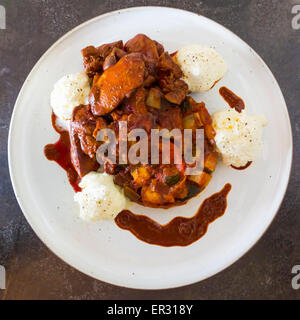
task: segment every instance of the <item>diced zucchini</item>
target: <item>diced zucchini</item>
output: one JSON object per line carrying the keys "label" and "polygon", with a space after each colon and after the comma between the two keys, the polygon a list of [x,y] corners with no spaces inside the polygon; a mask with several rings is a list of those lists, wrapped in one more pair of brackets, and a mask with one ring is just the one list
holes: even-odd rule
{"label": "diced zucchini", "polygon": [[206,172],[211,173],[214,171],[218,161],[218,154],[217,152],[213,152],[209,154],[208,155],[205,159],[204,165]]}
{"label": "diced zucchini", "polygon": [[140,196],[139,194],[134,191],[134,190],[127,186],[125,186],[124,189],[124,195],[130,199],[130,200],[135,201],[139,200]]}
{"label": "diced zucchini", "polygon": [[172,195],[177,199],[183,199],[187,197],[188,193],[188,189],[186,183],[186,178],[184,178],[173,187],[172,188]]}
{"label": "diced zucchini", "polygon": [[212,124],[212,120],[210,115],[205,106],[202,106],[200,109],[199,115],[200,113],[201,120],[203,124],[208,125]]}
{"label": "diced zucchini", "polygon": [[199,112],[195,112],[194,115],[195,122],[197,127],[198,128],[203,126],[203,123],[200,116]]}
{"label": "diced zucchini", "polygon": [[212,177],[211,174],[208,173],[203,171],[200,175],[194,175],[188,176],[188,178],[189,180],[194,182],[198,184],[201,190],[202,190],[207,186],[210,181]]}
{"label": "diced zucchini", "polygon": [[180,177],[179,174],[173,174],[175,175],[166,176],[164,180],[165,183],[169,186],[170,186],[174,185],[180,181]]}
{"label": "diced zucchini", "polygon": [[185,112],[191,109],[191,107],[190,103],[188,99],[185,99],[181,105],[182,110]]}
{"label": "diced zucchini", "polygon": [[214,140],[216,133],[212,125],[210,124],[206,125],[204,127],[205,134],[211,145],[215,145],[215,140]]}
{"label": "diced zucchini", "polygon": [[161,98],[162,94],[158,88],[152,87],[149,91],[148,96],[146,100],[146,105],[156,109],[160,109],[161,105]]}
{"label": "diced zucchini", "polygon": [[195,123],[194,114],[190,114],[183,118],[183,128],[186,129],[194,129],[196,128]]}

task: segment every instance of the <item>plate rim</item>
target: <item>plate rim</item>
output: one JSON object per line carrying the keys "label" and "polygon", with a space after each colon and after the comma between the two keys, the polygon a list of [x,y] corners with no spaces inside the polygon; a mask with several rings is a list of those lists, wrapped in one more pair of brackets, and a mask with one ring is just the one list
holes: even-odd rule
{"label": "plate rim", "polygon": [[[266,63],[252,47],[237,35],[229,29],[216,21],[200,14],[186,10],[167,6],[137,6],[111,11],[94,17],[86,21],[71,29],[51,45],[42,55],[32,68],[25,80],[19,92],[13,108],[9,127],[8,142],[8,162],[9,172],[14,193],[20,208],[28,223],[38,237],[47,248],[64,262],[79,271],[93,278],[110,284],[133,289],[155,290],[176,288],[202,281],[211,277],[226,269],[236,262],[250,250],[263,236],[270,226],[277,214],[285,197],[291,174],[293,157],[293,138],[290,118],[286,102],[280,87],[274,75]],[[28,82],[35,72],[51,52],[53,50],[70,35],[83,27],[96,21],[122,12],[131,11],[146,10],[148,9],[173,10],[180,11],[186,14],[195,15],[214,24],[230,32],[233,37],[240,41],[249,48],[256,58],[260,61],[278,89],[278,93],[280,97],[288,123],[288,139],[290,143],[291,151],[288,156],[287,160],[289,168],[289,172],[282,184],[282,190],[281,197],[278,198],[275,211],[272,217],[260,231],[256,239],[248,242],[247,248],[242,250],[233,256],[230,263],[224,263],[217,268],[212,269],[206,276],[200,279],[196,277],[192,280],[181,279],[174,284],[164,285],[155,285],[146,287],[142,285],[135,285],[127,281],[116,281],[104,280],[100,278],[87,269],[78,266],[74,266],[70,260],[62,254],[57,252],[57,246],[48,243],[41,231],[27,213],[25,209],[25,200],[18,196],[17,178],[14,173],[14,169],[12,159],[12,146],[14,126],[15,119],[17,114],[17,110]]]}

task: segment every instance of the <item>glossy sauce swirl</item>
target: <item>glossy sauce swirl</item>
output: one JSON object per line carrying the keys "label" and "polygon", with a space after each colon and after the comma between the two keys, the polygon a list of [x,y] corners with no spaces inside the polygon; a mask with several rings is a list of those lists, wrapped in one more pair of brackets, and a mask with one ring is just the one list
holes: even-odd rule
{"label": "glossy sauce swirl", "polygon": [[235,165],[231,165],[231,167],[237,170],[244,170],[249,167],[252,163],[252,161],[248,161],[246,165],[239,167],[233,166]]}
{"label": "glossy sauce swirl", "polygon": [[235,109],[236,111],[240,113],[245,107],[244,101],[238,96],[232,92],[232,91],[225,87],[221,87],[219,90],[219,92],[220,94],[229,105],[230,107]]}
{"label": "glossy sauce swirl", "polygon": [[167,247],[174,246],[186,246],[200,239],[206,232],[209,224],[224,214],[227,206],[227,196],[231,189],[231,185],[227,183],[220,192],[214,194],[205,200],[204,201],[194,216],[190,218],[180,217],[175,218],[165,225],[161,225],[148,217],[141,215],[137,215],[127,210],[121,211],[115,219],[116,224],[121,228],[129,231],[139,239],[150,244],[153,244]]}

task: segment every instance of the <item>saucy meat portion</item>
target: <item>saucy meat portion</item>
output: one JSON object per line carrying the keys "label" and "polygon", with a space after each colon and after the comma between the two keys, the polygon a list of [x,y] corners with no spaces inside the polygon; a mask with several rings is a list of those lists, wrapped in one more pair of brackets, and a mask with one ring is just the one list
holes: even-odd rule
{"label": "saucy meat portion", "polygon": [[74,167],[80,177],[82,177],[91,171],[97,170],[99,166],[95,155],[97,150],[99,146],[99,142],[96,141],[96,134],[95,129],[100,127],[104,125],[104,127],[106,126],[104,120],[101,118],[96,119],[91,112],[89,106],[80,105],[73,110],[72,118],[70,126],[71,158]]}
{"label": "saucy meat portion", "polygon": [[160,86],[164,94],[165,99],[172,103],[177,104],[181,104],[185,98],[189,91],[188,86],[184,81],[180,79],[183,75],[183,73],[179,66],[175,63],[171,56],[166,52],[161,54],[159,61],[159,70],[160,74],[159,81]]}
{"label": "saucy meat portion", "polygon": [[150,76],[156,78],[157,68],[160,54],[164,51],[164,47],[157,42],[155,42],[143,34],[138,34],[127,42],[124,47],[126,52],[131,53],[140,53],[143,55],[146,67],[148,72]]}
{"label": "saucy meat portion", "polygon": [[[181,78],[183,74],[180,68],[159,43],[142,34],[138,34],[123,46],[123,42],[119,41],[103,45],[96,48],[91,46],[82,50],[84,67],[92,82],[88,105],[78,105],[73,111],[69,133],[71,162],[77,174],[81,178],[91,171],[96,171],[100,166],[97,160],[97,151],[102,142],[97,140],[97,132],[102,129],[110,129],[114,131],[116,138],[116,164],[104,159],[101,168],[107,173],[114,176],[114,182],[123,188],[126,196],[132,200],[146,206],[157,207],[166,207],[183,204],[191,197],[203,190],[209,182],[218,160],[218,155],[215,149],[215,134],[210,116],[203,102],[198,103],[189,96],[188,86]],[[196,175],[185,175],[185,169],[194,165],[185,163],[184,158],[184,146],[180,149],[172,136],[167,140],[162,136],[157,148],[158,162],[152,162],[150,148],[152,136],[151,129],[177,129],[183,134],[183,129],[190,129],[192,133],[192,140],[189,147],[194,151],[196,144],[196,129],[203,129],[205,134],[204,141],[204,168],[202,172]],[[148,143],[148,162],[131,163],[129,157],[126,164],[119,164],[120,134],[119,130],[121,121],[125,121],[127,125],[128,135],[132,129],[144,129],[147,134],[145,138]],[[170,151],[167,163],[162,163],[163,150],[168,144]],[[128,150],[133,146],[141,141],[128,141]],[[179,163],[174,159],[181,159]]]}
{"label": "saucy meat portion", "polygon": [[124,56],[114,65],[106,69],[103,74],[94,78],[93,85],[90,92],[89,101],[93,114],[98,116],[107,114],[115,109],[127,95],[128,97],[132,91],[143,84],[145,77],[145,64],[142,55],[138,53],[133,53]]}
{"label": "saucy meat portion", "polygon": [[[120,167],[114,172],[114,182],[124,188],[126,196],[132,200],[144,205],[152,207],[168,207],[171,205],[177,205],[184,204],[187,199],[203,190],[209,182],[217,164],[218,159],[218,155],[215,150],[214,137],[214,131],[212,127],[211,119],[205,107],[204,103],[198,103],[190,97],[185,99],[180,106],[169,103],[162,95],[160,102],[154,107],[149,107],[147,97],[145,102],[145,92],[148,98],[152,91],[144,88],[136,91],[123,105],[120,110],[116,110],[113,114],[115,126],[117,126],[117,121],[127,121],[129,129],[138,128],[145,128],[146,132],[150,128],[167,129],[171,130],[175,128],[181,131],[184,129],[191,129],[193,133],[193,144],[196,144],[195,135],[196,129],[204,129],[205,134],[204,149],[204,170],[200,174],[187,176],[185,174],[185,170],[188,164],[185,164],[182,151],[178,150],[173,140],[170,140],[170,155],[169,164],[163,164],[161,163],[164,140],[162,138],[159,150],[159,158],[160,160],[158,164],[151,164],[151,158],[147,164],[130,164]],[[175,154],[182,159],[182,164],[176,164],[174,160]]]}
{"label": "saucy meat portion", "polygon": [[97,73],[99,73],[103,71],[103,65],[106,58],[110,55],[113,50],[117,49],[122,50],[123,48],[123,42],[122,40],[107,44],[104,44],[98,47],[90,46],[89,46],[85,48],[81,51],[83,57],[83,61],[86,73],[91,77],[95,75]]}
{"label": "saucy meat portion", "polygon": [[150,38],[143,34],[137,34],[137,35],[128,41],[126,43],[124,47],[126,52],[131,53],[137,52],[142,53],[145,57],[147,59],[151,61],[151,60],[157,62],[159,58],[159,51],[161,54],[164,50],[163,46],[152,40]]}

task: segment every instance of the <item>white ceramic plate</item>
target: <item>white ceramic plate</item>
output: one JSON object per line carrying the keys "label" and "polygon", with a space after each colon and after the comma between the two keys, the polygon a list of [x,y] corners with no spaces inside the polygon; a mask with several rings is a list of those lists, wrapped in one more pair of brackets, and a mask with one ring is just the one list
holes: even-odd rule
{"label": "white ceramic plate", "polygon": [[[260,57],[243,41],[227,29],[207,18],[188,12],[171,8],[141,7],[116,11],[94,18],[71,31],[54,44],[42,57],[33,69],[24,84],[16,103],[10,127],[9,142],[9,163],[11,177],[17,199],[28,221],[43,242],[62,259],[79,270],[93,277],[117,285],[135,288],[155,289],[175,287],[193,283],[211,276],[227,267],[238,259],[259,239],[274,217],[284,196],[290,173],[292,153],[292,138],[289,117],[282,94],[274,77]],[[51,110],[49,104],[49,96],[54,83],[63,75],[80,71],[82,67],[81,49],[88,45],[96,45],[121,39],[125,41],[139,33],[143,33],[161,42],[170,53],[185,45],[197,43],[214,47],[224,58],[228,65],[229,72],[209,93],[195,95],[196,100],[204,100],[210,113],[227,105],[217,91],[224,84],[244,99],[247,112],[264,113],[269,122],[264,134],[263,156],[243,172],[227,168],[220,163],[215,172],[212,181],[203,193],[184,206],[165,210],[152,209],[135,206],[133,212],[147,215],[161,223],[165,223],[179,215],[191,217],[205,198],[218,191],[228,182],[232,184],[232,189],[228,197],[228,205],[225,215],[211,224],[205,236],[190,246],[169,248],[146,244],[135,237],[129,232],[118,228],[113,221],[87,223],[78,219],[78,208],[73,201],[73,191],[64,172],[56,163],[46,160],[43,151],[44,146],[58,138],[51,125]]]}

